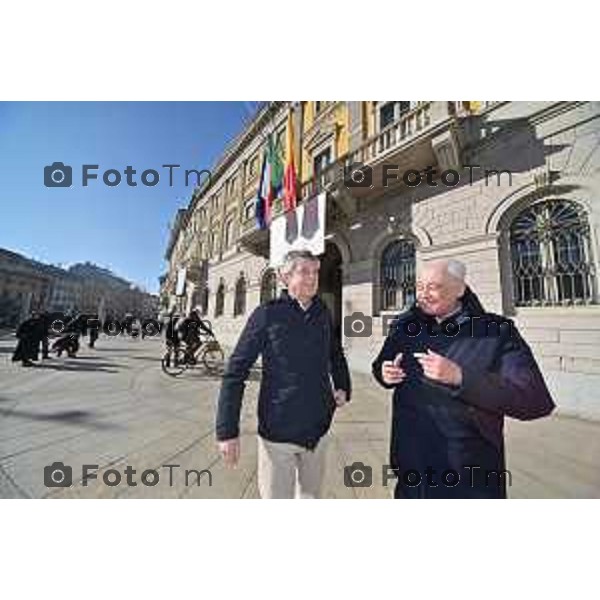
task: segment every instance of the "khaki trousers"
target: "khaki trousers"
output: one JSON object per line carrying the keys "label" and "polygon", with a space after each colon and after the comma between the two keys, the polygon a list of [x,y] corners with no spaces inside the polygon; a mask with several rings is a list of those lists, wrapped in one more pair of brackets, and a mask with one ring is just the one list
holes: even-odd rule
{"label": "khaki trousers", "polygon": [[266,499],[280,499],[293,498],[314,499],[320,497],[321,488],[325,464],[326,448],[328,444],[328,436],[322,437],[314,450],[309,450],[295,444],[271,442],[258,436],[258,485],[261,498]]}

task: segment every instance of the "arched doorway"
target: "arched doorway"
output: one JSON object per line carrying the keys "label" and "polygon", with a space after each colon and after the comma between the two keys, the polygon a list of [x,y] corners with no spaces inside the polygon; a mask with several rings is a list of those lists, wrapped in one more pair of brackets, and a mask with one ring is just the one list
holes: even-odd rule
{"label": "arched doorway", "polygon": [[337,335],[341,340],[342,328],[342,257],[338,248],[334,243],[328,242],[326,245],[325,252],[321,258],[321,262],[319,280],[319,295],[331,312],[333,319],[334,329]]}
{"label": "arched doorway", "polygon": [[261,281],[260,300],[261,304],[275,299],[277,296],[277,277],[276,273],[274,269],[270,268],[264,274]]}

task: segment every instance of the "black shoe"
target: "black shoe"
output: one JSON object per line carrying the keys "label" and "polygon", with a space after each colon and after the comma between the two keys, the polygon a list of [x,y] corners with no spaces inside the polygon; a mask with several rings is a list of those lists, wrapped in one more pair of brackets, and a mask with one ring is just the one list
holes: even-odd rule
{"label": "black shoe", "polygon": [[48,355],[44,355],[43,354],[42,359],[47,360],[45,359],[49,359],[53,358],[51,356],[47,354]]}
{"label": "black shoe", "polygon": [[35,366],[33,362],[29,360],[25,361],[22,361],[22,366],[25,367],[31,367]]}

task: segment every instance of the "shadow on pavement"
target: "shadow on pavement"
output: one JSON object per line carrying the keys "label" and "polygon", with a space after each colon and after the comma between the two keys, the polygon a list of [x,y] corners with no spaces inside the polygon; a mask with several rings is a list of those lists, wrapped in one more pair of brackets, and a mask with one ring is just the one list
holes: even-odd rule
{"label": "shadow on pavement", "polygon": [[38,421],[55,421],[88,427],[95,429],[116,429],[122,427],[117,424],[113,424],[95,421],[93,413],[86,411],[70,410],[72,411],[63,411],[52,413],[36,413],[27,411],[6,409],[0,408],[0,416],[7,417],[15,417]]}
{"label": "shadow on pavement", "polygon": [[123,352],[131,352],[132,348],[131,347],[125,348],[112,348],[100,347],[96,347],[92,349],[90,349],[90,351],[95,352],[108,352],[112,353]]}
{"label": "shadow on pavement", "polygon": [[69,362],[60,362],[60,358],[55,362],[38,362],[34,368],[39,370],[44,369],[61,371],[82,372],[93,372],[118,373],[118,369],[112,363],[97,361],[96,362],[88,361],[77,364],[78,358],[74,358]]}

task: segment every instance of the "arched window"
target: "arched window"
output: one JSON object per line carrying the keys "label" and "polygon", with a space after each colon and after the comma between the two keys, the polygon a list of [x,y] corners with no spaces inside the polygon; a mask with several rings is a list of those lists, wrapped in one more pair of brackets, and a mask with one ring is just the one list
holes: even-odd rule
{"label": "arched window", "polygon": [[224,241],[223,248],[228,249],[233,242],[233,226],[234,222],[232,218],[226,221],[224,232]]}
{"label": "arched window", "polygon": [[224,311],[225,293],[225,285],[222,280],[219,284],[216,295],[215,308],[215,317],[222,316]]}
{"label": "arched window", "polygon": [[510,245],[513,281],[513,298],[515,306],[545,306],[595,304],[595,273],[591,248],[590,229],[586,211],[578,204],[569,200],[551,199],[530,206],[520,212],[512,222],[510,228]]}
{"label": "arched window", "polygon": [[277,294],[277,279],[276,272],[272,269],[268,269],[264,274],[261,281],[260,302],[264,303],[275,299]]}
{"label": "arched window", "polygon": [[234,306],[234,317],[245,313],[246,306],[246,282],[242,273],[236,283],[235,289]]}
{"label": "arched window", "polygon": [[413,242],[406,240],[396,240],[388,245],[384,250],[382,255],[380,276],[381,288],[381,310],[400,310],[412,303],[415,299],[415,246]]}

